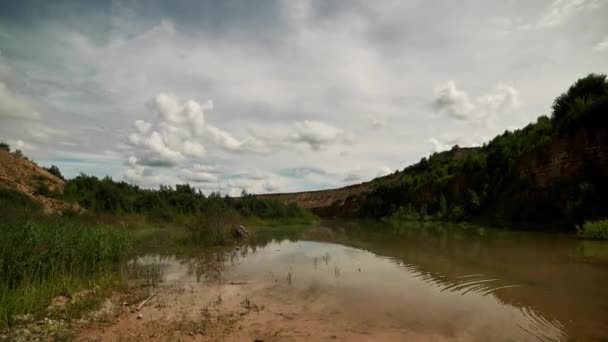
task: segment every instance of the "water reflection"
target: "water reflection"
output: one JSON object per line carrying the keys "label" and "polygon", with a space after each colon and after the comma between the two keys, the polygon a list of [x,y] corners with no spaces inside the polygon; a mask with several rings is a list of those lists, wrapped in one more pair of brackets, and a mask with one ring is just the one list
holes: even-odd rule
{"label": "water reflection", "polygon": [[[337,231],[331,226],[325,226],[297,241],[257,241],[245,246],[206,250],[195,255],[181,256],[144,256],[129,262],[134,280],[145,283],[158,279],[164,283],[187,282],[208,282],[227,283],[237,280],[253,281],[281,287],[274,289],[278,293],[288,292],[294,299],[307,303],[322,300],[330,310],[372,323],[380,322],[423,332],[439,332],[447,337],[480,340],[526,340],[559,341],[571,338],[598,338],[608,333],[604,320],[608,315],[608,306],[599,299],[608,296],[608,269],[600,258],[593,263],[581,262],[579,242],[565,237],[475,229],[471,232],[423,231],[397,231],[383,232],[346,226]],[[589,253],[602,254],[606,244],[583,248],[585,261],[592,259]]]}

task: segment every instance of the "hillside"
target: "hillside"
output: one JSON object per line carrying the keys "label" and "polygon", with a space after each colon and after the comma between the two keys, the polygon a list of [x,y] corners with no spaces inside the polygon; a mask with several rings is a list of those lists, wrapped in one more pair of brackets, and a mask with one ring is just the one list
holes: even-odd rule
{"label": "hillside", "polygon": [[479,148],[461,148],[454,146],[450,151],[435,153],[419,162],[391,175],[360,184],[338,189],[287,194],[275,194],[260,196],[308,207],[321,216],[363,217],[380,218],[399,221],[436,219],[453,221],[474,220],[515,227],[540,226],[552,230],[570,229],[585,220],[608,217],[608,146],[608,82],[605,75],[591,74],[577,82],[554,101],[550,117],[542,116],[535,122],[520,130],[506,131]]}
{"label": "hillside", "polygon": [[[381,187],[398,185],[404,173],[399,171],[391,174],[373,179],[369,181],[334,189],[309,191],[289,193],[281,193],[265,194],[255,195],[259,198],[277,200],[287,204],[294,204],[304,208],[311,209],[322,215],[331,215],[330,208],[343,205],[346,199],[362,194],[368,193]],[[449,158],[456,160],[461,160],[470,152],[477,148],[459,148],[449,153]]]}
{"label": "hillside", "polygon": [[63,192],[65,182],[61,179],[35,163],[16,153],[12,153],[4,149],[0,149],[0,187],[11,190],[15,190],[25,195],[41,205],[45,213],[59,213],[68,210],[81,210],[79,206],[48,197],[48,194],[52,192],[57,193]]}

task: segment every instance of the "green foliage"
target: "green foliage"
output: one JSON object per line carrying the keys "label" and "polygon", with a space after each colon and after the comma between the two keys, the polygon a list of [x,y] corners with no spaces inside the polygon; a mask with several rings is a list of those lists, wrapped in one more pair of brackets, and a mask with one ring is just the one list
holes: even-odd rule
{"label": "green foliage", "polygon": [[602,220],[592,221],[588,221],[583,224],[582,228],[579,226],[577,226],[577,232],[580,237],[587,239],[604,240],[608,240],[608,219],[604,219]]}
{"label": "green foliage", "polygon": [[47,184],[43,181],[39,181],[36,187],[35,192],[36,195],[49,196],[51,195],[51,191],[48,187]]}
{"label": "green foliage", "polygon": [[3,150],[7,152],[10,152],[10,148],[9,144],[2,142],[0,142],[0,150]]}
{"label": "green foliage", "polygon": [[11,323],[15,314],[26,313],[42,313],[52,298],[59,295],[64,295],[87,285],[87,278],[94,279],[104,270],[117,266],[119,262],[125,258],[131,247],[126,232],[98,226],[86,226],[62,222],[34,222],[25,220],[0,225],[0,295],[0,326]]}
{"label": "green foliage", "polygon": [[245,192],[243,197],[238,198],[222,197],[217,193],[213,193],[207,196],[188,184],[178,185],[174,188],[169,186],[160,186],[159,190],[144,189],[124,182],[116,182],[108,177],[100,180],[96,177],[82,174],[77,177],[66,182],[62,196],[64,200],[77,202],[86,209],[96,212],[104,212],[117,215],[134,213],[148,215],[153,218],[162,221],[174,221],[181,217],[205,215],[217,208],[222,211],[233,210],[240,215],[247,217],[254,216],[265,218],[282,218],[293,217],[312,218],[311,212],[293,205],[286,205],[274,200],[263,200]]}
{"label": "green foliage", "polygon": [[55,176],[63,180],[65,180],[59,169],[56,165],[52,165],[49,167],[45,167],[44,169]]}
{"label": "green foliage", "polygon": [[5,223],[10,221],[19,220],[37,215],[41,212],[41,205],[22,193],[11,189],[0,187],[0,221]]}
{"label": "green foliage", "polygon": [[578,80],[567,91],[555,99],[553,106],[553,113],[552,118],[561,130],[565,130],[572,127],[582,120],[588,119],[584,117],[589,114],[601,116],[605,123],[608,113],[595,113],[599,106],[605,108],[608,100],[608,82],[606,75],[598,74],[591,74],[586,77]]}
{"label": "green foliage", "polygon": [[[608,128],[608,82],[605,75],[592,74],[577,81],[570,89],[555,100],[551,117],[541,116],[535,122],[521,129],[504,132],[479,148],[463,148],[456,146],[450,151],[435,153],[406,168],[395,177],[400,180],[393,183],[380,183],[369,193],[354,199],[347,208],[355,208],[357,216],[409,220],[417,216],[429,215],[434,219],[444,219],[458,221],[479,217],[491,218],[495,222],[562,222],[572,227],[583,220],[608,214],[608,208],[599,204],[607,200],[608,186],[602,175],[595,171],[595,160],[590,160],[577,178],[542,189],[536,186],[538,180],[522,172],[522,165],[526,165],[526,158],[543,161],[543,153],[553,139],[582,128],[589,133],[591,139],[606,139],[597,130]],[[599,140],[590,143],[602,144]]]}

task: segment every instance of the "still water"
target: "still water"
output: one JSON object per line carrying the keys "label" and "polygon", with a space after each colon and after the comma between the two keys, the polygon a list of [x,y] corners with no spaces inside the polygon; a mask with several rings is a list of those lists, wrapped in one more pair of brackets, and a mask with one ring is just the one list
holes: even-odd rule
{"label": "still water", "polygon": [[525,232],[514,232],[473,227],[468,228],[431,225],[402,228],[356,222],[326,222],[291,236],[258,236],[239,246],[187,256],[145,255],[131,262],[142,267],[153,267],[162,284],[185,282],[255,282],[273,286],[264,298],[269,301],[287,296],[293,305],[305,308],[314,305],[325,319],[357,321],[360,331],[384,329],[406,329],[421,336],[438,336],[448,340],[511,341],[541,341],[596,340],[608,337],[608,243],[581,241],[572,236]]}

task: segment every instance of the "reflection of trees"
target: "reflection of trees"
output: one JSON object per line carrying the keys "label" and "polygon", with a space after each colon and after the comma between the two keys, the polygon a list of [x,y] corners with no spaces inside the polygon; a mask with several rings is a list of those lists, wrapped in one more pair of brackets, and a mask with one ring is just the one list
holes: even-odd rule
{"label": "reflection of trees", "polygon": [[186,259],[189,274],[194,274],[198,283],[203,280],[212,281],[221,281],[228,259],[232,263],[234,259],[232,256],[233,253],[229,253],[225,248],[214,248],[212,249],[207,249],[197,254]]}
{"label": "reflection of trees", "polygon": [[216,281],[221,282],[223,274],[225,273],[228,267],[233,267],[237,265],[241,259],[245,258],[249,253],[249,248],[245,246],[244,247],[234,248],[220,247],[207,249],[200,251],[200,252],[183,259],[183,263],[185,263],[188,269],[188,273],[196,276],[197,283],[204,280],[209,281]]}

